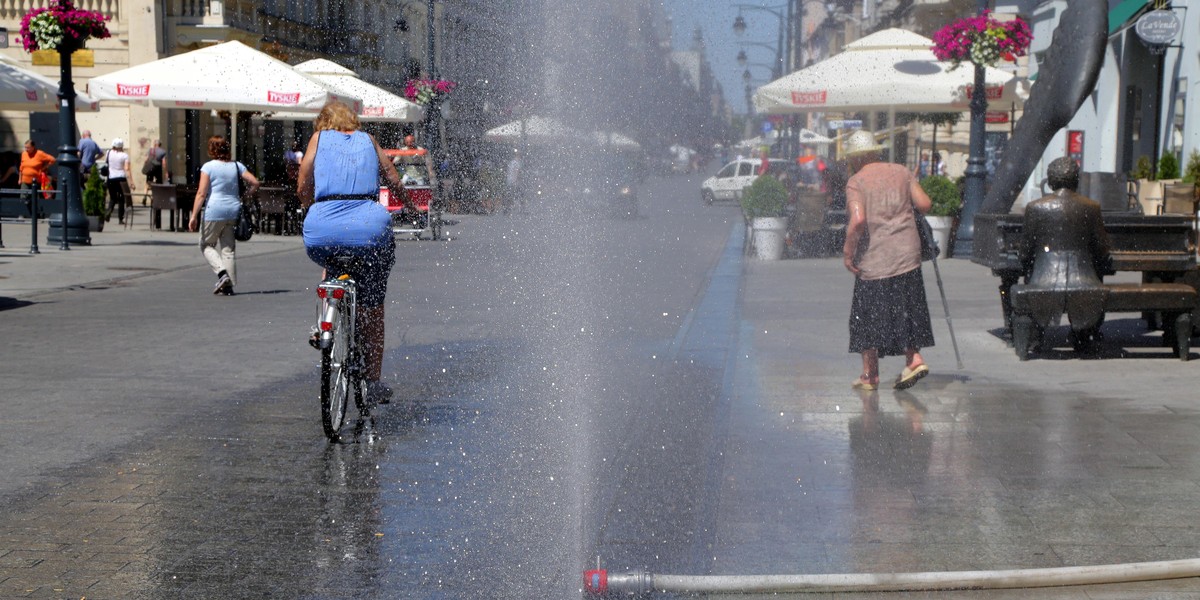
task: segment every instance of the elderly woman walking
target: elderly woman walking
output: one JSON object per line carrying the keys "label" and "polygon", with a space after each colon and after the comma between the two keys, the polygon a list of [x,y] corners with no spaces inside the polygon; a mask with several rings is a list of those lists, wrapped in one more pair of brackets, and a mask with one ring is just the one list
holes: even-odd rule
{"label": "elderly woman walking", "polygon": [[879,386],[879,356],[906,356],[906,365],[893,384],[896,389],[909,388],[930,372],[919,350],[934,344],[921,267],[921,244],[916,221],[917,213],[924,214],[931,208],[931,200],[905,166],[881,161],[881,149],[870,132],[858,131],[851,135],[844,147],[848,162],[854,174],[848,181],[846,190],[848,219],[843,264],[856,276],[849,325],[849,350],[862,355],[862,372],[851,385],[856,389],[873,390]]}
{"label": "elderly woman walking", "polygon": [[[222,135],[209,138],[208,153],[211,159],[201,167],[201,172],[189,227],[192,232],[200,230],[200,246],[203,254],[218,279],[212,293],[218,295],[232,295],[236,281],[234,232],[242,202],[239,192],[239,178],[247,183],[247,193],[251,193],[260,185],[257,179],[241,162],[232,161],[230,143]],[[203,226],[199,228],[199,215],[203,207]]]}

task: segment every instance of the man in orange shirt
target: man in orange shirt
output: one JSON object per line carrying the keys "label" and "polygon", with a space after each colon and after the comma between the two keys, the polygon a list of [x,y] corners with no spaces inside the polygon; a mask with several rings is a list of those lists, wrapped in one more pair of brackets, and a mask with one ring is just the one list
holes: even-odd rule
{"label": "man in orange shirt", "polygon": [[[24,151],[21,155],[19,184],[22,190],[39,190],[42,176],[50,166],[56,162],[55,158],[46,152],[37,149],[36,144],[31,140],[27,140],[24,145]],[[30,203],[30,192],[22,195]]]}

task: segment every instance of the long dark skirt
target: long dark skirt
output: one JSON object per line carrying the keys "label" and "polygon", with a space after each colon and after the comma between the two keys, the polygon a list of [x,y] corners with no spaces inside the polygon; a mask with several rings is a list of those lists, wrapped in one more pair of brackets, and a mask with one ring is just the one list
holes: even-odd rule
{"label": "long dark skirt", "polygon": [[897,276],[875,280],[857,279],[854,288],[849,326],[849,352],[860,353],[870,349],[877,349],[880,356],[895,356],[904,355],[906,349],[932,347],[934,342],[921,267]]}

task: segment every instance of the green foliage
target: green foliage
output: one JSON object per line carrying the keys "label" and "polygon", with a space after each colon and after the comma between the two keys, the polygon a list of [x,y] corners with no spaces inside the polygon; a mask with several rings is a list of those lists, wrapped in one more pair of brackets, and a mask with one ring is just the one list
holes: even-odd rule
{"label": "green foliage", "polygon": [[928,214],[932,216],[955,216],[961,208],[961,194],[958,186],[948,177],[933,175],[921,180],[920,185],[932,201],[932,207]]}
{"label": "green foliage", "polygon": [[1160,180],[1180,179],[1179,161],[1173,152],[1166,152],[1160,159],[1158,169],[1157,178]]}
{"label": "green foliage", "polygon": [[1155,173],[1149,157],[1145,156],[1140,156],[1136,162],[1134,168],[1129,174],[1130,180],[1143,180],[1141,179],[1151,180],[1155,179]]}
{"label": "green foliage", "polygon": [[105,211],[104,203],[105,197],[104,184],[99,174],[97,166],[93,165],[84,184],[82,194],[83,208],[86,215],[93,216],[102,216]]}
{"label": "green foliage", "polygon": [[1183,176],[1183,182],[1194,184],[1200,182],[1200,152],[1193,150],[1190,154],[1188,160]]}
{"label": "green foliage", "polygon": [[748,219],[764,217],[783,217],[788,195],[787,189],[781,182],[771,175],[764,175],[756,178],[752,185],[745,191],[741,199],[741,204],[743,211]]}

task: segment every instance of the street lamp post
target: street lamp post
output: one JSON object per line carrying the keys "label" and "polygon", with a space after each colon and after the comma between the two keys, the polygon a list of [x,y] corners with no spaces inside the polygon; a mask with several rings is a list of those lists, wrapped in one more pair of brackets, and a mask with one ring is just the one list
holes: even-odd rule
{"label": "street lamp post", "polygon": [[[426,23],[427,45],[428,75],[431,80],[436,80],[438,76],[436,64],[435,5],[435,0],[426,0]],[[434,98],[429,103],[425,126],[426,130],[425,134],[426,144],[431,155],[436,154],[439,143],[438,135],[439,130],[440,101],[435,93]]]}
{"label": "street lamp post", "polygon": [[[955,254],[961,256],[970,256],[972,250],[974,227],[974,217],[984,200],[986,183],[985,148],[987,102],[985,84],[985,66],[974,63],[974,79],[970,104],[970,129],[968,165],[965,172],[964,202],[956,237]],[[978,0],[978,9],[981,13],[989,8],[987,0]]]}
{"label": "street lamp post", "polygon": [[75,93],[72,78],[71,54],[78,48],[70,36],[64,36],[64,41],[58,46],[60,65],[59,108],[59,120],[61,144],[57,161],[60,173],[59,185],[64,201],[61,221],[50,222],[47,238],[49,242],[60,241],[60,250],[69,250],[69,243],[90,244],[91,240],[86,216],[83,211],[80,184],[80,163],[75,126]]}

